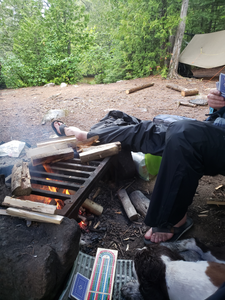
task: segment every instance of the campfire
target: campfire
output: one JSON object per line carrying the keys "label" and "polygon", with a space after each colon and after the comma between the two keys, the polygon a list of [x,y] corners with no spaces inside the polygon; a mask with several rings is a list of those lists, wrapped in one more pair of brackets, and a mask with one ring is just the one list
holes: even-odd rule
{"label": "campfire", "polygon": [[[7,198],[3,205],[35,211],[42,213],[49,213],[50,206],[52,209],[52,213],[56,215],[77,219],[80,208],[97,182],[105,173],[110,166],[112,160],[112,156],[116,154],[120,151],[120,143],[113,143],[105,145],[89,147],[98,140],[98,136],[94,137],[83,142],[79,142],[73,137],[61,137],[37,144],[37,148],[30,149],[27,153],[30,163],[24,162],[17,162],[13,167],[11,179],[11,188],[13,199]],[[79,158],[74,158],[74,149],[79,149]],[[29,207],[26,207],[27,203],[29,203]],[[22,211],[18,212],[21,216]],[[13,214],[17,212],[14,209]],[[10,208],[7,212],[11,212]],[[30,213],[26,212],[26,216]]]}

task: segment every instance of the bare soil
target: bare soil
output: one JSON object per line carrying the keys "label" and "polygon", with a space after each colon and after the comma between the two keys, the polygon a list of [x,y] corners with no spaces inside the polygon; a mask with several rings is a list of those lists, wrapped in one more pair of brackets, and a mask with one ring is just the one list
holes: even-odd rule
{"label": "bare soil", "polygon": [[[167,88],[165,84],[172,83],[189,88],[198,88],[201,96],[205,99],[210,89],[215,87],[215,80],[208,81],[197,79],[182,78],[175,80],[165,80],[159,77],[150,77],[108,84],[100,84],[96,85],[86,84],[71,85],[63,88],[59,86],[49,87],[35,87],[0,90],[1,135],[0,143],[15,140],[25,141],[30,147],[35,147],[36,143],[47,139],[53,135],[50,121],[45,120],[45,115],[49,110],[60,109],[65,110],[66,116],[59,118],[68,125],[73,125],[87,131],[91,126],[99,121],[110,110],[115,109],[120,110],[144,120],[150,119],[159,114],[173,114],[203,120],[208,112],[208,106],[201,106],[191,107],[180,105],[178,108],[177,101],[187,102],[196,96],[182,98],[180,92]],[[127,189],[128,194],[135,190],[141,190],[149,199],[154,186],[154,180],[147,182],[136,177],[122,182],[116,183],[108,178],[100,182],[88,197],[92,199],[99,188],[98,196],[93,200],[104,206],[103,214],[92,221],[92,225],[87,229],[83,231],[82,237],[83,245],[81,249],[88,254],[95,255],[97,247],[111,248],[119,250],[119,258],[132,259],[137,247],[143,247],[143,236],[147,229],[141,216],[137,222],[129,222],[117,196],[117,190],[122,187]],[[225,244],[225,213],[224,206],[212,205],[207,204],[218,186],[225,184],[225,177],[219,175],[214,177],[204,176],[200,181],[193,203],[190,207],[188,212],[194,221],[194,226],[183,237],[196,237],[201,241],[209,245],[220,246]],[[154,81],[154,86],[127,95],[125,90]],[[0,166],[4,165],[4,158],[0,158]],[[100,222],[97,228],[92,227]]]}

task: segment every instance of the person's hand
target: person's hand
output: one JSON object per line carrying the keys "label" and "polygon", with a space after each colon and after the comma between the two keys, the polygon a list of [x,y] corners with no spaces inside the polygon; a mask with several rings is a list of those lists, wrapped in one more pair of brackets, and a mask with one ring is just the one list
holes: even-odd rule
{"label": "person's hand", "polygon": [[207,97],[208,101],[208,105],[213,108],[218,110],[219,109],[225,106],[225,98],[220,95],[222,93],[216,89],[211,89]]}

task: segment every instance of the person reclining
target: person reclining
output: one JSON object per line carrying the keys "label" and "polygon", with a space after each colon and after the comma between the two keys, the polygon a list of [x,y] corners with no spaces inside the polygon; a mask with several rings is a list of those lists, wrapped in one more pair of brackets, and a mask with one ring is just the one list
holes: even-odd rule
{"label": "person reclining", "polygon": [[100,143],[107,143],[120,141],[122,148],[135,152],[149,153],[162,156],[161,163],[151,198],[150,204],[145,219],[145,224],[151,227],[145,234],[145,243],[157,243],[176,240],[193,225],[193,221],[187,216],[187,211],[188,207],[192,202],[200,178],[204,175],[209,175],[213,176],[219,174],[225,175],[225,102],[219,91],[212,89],[208,96],[208,105],[216,111],[205,121],[199,121],[191,119],[186,119],[166,124],[157,123],[153,121],[143,121],[119,111],[112,111],[96,125],[92,126],[89,132],[80,130],[79,128],[70,126],[68,127],[60,121],[53,121],[52,126],[55,131],[58,135],[75,135],[78,140],[84,140],[98,134]]}

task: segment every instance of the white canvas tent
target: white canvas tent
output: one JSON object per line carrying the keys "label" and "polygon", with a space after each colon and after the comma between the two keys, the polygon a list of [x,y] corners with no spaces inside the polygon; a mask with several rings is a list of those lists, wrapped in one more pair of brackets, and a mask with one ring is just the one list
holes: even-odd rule
{"label": "white canvas tent", "polygon": [[187,46],[180,55],[179,62],[203,68],[213,68],[225,65],[225,30],[206,34],[196,34],[192,39]]}

